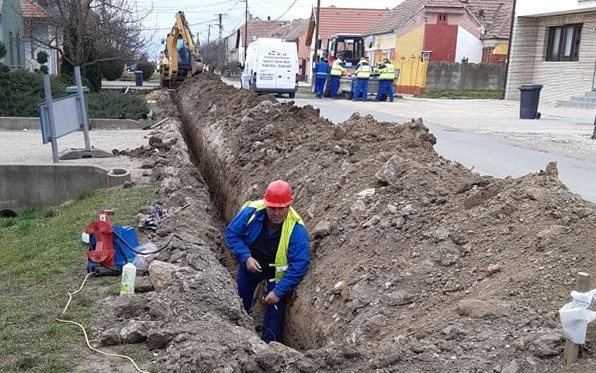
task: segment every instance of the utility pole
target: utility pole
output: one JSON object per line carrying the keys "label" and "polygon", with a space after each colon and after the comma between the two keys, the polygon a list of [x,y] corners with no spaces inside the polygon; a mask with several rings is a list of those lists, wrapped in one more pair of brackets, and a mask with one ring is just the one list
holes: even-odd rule
{"label": "utility pole", "polygon": [[210,42],[210,30],[212,25],[210,23],[208,26],[208,33],[207,42],[207,46]]}
{"label": "utility pole", "polygon": [[320,5],[320,0],[317,0],[316,16],[315,21],[315,35],[314,48],[313,55],[311,63],[311,75],[310,73],[312,86],[314,87],[314,78],[312,72],[315,63],[316,63],[318,48],[319,29]]}
{"label": "utility pole", "polygon": [[218,43],[221,43],[222,37],[223,28],[222,21],[222,16],[227,14],[219,13],[218,12],[219,28],[219,34]]}
{"label": "utility pole", "polygon": [[244,51],[243,64],[247,63],[246,62],[247,48],[248,34],[248,0],[244,0],[245,2],[245,16],[244,35]]}

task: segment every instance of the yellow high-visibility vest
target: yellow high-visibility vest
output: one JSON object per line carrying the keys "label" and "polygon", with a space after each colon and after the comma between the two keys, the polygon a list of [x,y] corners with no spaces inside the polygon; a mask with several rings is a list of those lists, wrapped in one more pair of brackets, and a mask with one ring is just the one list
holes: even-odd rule
{"label": "yellow high-visibility vest", "polygon": [[[282,278],[284,273],[288,267],[287,254],[290,238],[295,224],[304,224],[303,221],[294,208],[290,207],[287,215],[282,224],[280,239],[276,253],[275,262],[268,265],[275,267],[275,278],[271,281],[279,282]],[[255,208],[255,213],[251,216],[247,222],[247,225],[250,224],[255,217],[257,211],[260,211],[266,208],[264,200],[257,200],[255,201],[247,201],[241,208],[250,207]]]}
{"label": "yellow high-visibility vest", "polygon": [[331,76],[341,76],[345,70],[345,68],[344,67],[340,65],[340,60],[336,60],[333,64],[330,73]]}
{"label": "yellow high-visibility vest", "polygon": [[361,64],[356,70],[356,74],[357,78],[369,78],[371,73],[371,66],[367,64]]}
{"label": "yellow high-visibility vest", "polygon": [[379,79],[382,80],[394,80],[395,78],[395,67],[390,63],[386,63],[382,69],[380,71]]}

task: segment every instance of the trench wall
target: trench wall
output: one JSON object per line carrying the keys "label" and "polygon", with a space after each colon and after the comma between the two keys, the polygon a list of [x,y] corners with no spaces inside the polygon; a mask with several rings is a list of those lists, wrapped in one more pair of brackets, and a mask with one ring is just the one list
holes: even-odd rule
{"label": "trench wall", "polygon": [[[270,175],[262,175],[262,184],[255,184],[248,190],[241,184],[245,180],[239,180],[234,177],[244,165],[238,163],[238,157],[231,151],[229,135],[222,124],[207,119],[198,112],[196,106],[197,97],[187,95],[179,92],[174,100],[177,104],[182,124],[183,135],[193,156],[193,162],[198,166],[203,177],[209,187],[213,203],[222,211],[226,222],[230,221],[244,202],[248,200],[260,199],[265,188]],[[318,348],[325,339],[320,325],[309,316],[308,310],[296,305],[293,298],[288,300],[288,304],[284,326],[284,344],[299,350]],[[301,293],[304,288],[299,286],[294,293],[294,297],[305,297]],[[231,268],[235,267],[235,262],[231,255],[227,259]],[[252,97],[252,93],[237,90],[237,95],[246,95]],[[300,189],[294,189],[295,200],[300,193]],[[262,101],[269,100],[263,96]],[[212,110],[217,109],[214,103]],[[206,91],[202,94],[208,95]]]}

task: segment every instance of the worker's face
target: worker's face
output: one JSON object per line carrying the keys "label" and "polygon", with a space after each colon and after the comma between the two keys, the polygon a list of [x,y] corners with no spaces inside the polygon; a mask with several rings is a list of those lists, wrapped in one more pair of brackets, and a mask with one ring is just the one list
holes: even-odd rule
{"label": "worker's face", "polygon": [[287,207],[271,207],[267,206],[266,209],[267,215],[270,222],[274,225],[279,225],[283,222],[287,215],[289,210],[289,206]]}

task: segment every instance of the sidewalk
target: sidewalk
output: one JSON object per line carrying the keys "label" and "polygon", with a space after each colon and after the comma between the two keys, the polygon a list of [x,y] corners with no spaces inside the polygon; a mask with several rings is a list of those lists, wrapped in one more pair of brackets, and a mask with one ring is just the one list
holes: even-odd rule
{"label": "sidewalk", "polygon": [[429,99],[409,97],[405,97],[392,103],[375,103],[375,110],[402,117],[406,120],[421,117],[426,125],[437,125],[459,131],[499,136],[508,142],[516,144],[528,149],[549,152],[578,159],[593,160],[596,155],[596,140],[591,139],[594,129],[595,112],[590,109],[559,107],[540,103],[538,110],[541,114],[541,119],[519,119],[519,102],[506,100]]}

